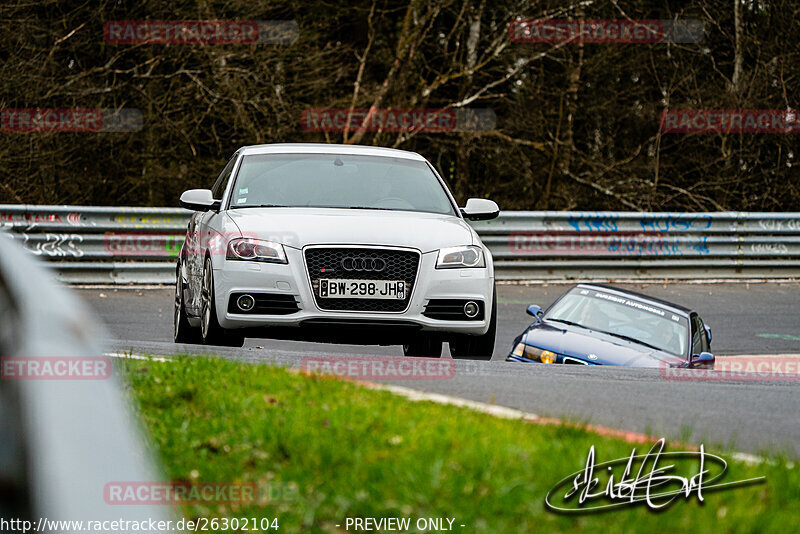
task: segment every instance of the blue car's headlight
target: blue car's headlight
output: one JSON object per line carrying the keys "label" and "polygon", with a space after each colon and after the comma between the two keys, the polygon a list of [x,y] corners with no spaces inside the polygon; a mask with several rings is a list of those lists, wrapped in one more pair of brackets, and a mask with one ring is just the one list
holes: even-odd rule
{"label": "blue car's headlight", "polygon": [[556,363],[557,354],[551,351],[542,349],[528,345],[524,343],[519,342],[511,353],[515,356],[522,356],[534,360],[549,364]]}

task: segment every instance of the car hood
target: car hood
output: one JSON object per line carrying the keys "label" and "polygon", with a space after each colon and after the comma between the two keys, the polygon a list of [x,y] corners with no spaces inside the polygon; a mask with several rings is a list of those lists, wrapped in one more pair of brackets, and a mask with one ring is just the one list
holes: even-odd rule
{"label": "car hood", "polygon": [[[684,359],[641,345],[601,333],[572,326],[543,322],[538,322],[530,326],[523,336],[522,341],[529,345],[579,359],[591,364],[642,367],[656,367],[683,363]],[[588,356],[594,354],[594,359]]]}
{"label": "car hood", "polygon": [[360,244],[409,247],[419,249],[424,253],[448,246],[470,244],[474,242],[472,230],[464,220],[454,216],[429,213],[398,211],[313,208],[244,208],[227,210],[227,214],[245,236],[280,242],[288,246],[299,248],[313,244]]}

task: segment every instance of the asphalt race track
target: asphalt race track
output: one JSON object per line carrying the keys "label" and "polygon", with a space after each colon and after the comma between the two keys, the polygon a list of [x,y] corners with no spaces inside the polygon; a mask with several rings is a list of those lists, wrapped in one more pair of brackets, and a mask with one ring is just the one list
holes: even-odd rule
{"label": "asphalt race track", "polygon": [[[412,388],[506,406],[549,417],[556,417],[705,444],[711,452],[729,449],[759,454],[768,449],[800,458],[800,385],[798,381],[768,382],[707,382],[666,380],[658,370],[624,368],[511,364],[503,361],[514,338],[531,322],[524,309],[530,302],[546,307],[570,285],[550,284],[546,285],[498,285],[498,334],[494,362],[458,362],[456,376],[446,380],[404,380],[395,383]],[[705,284],[644,284],[617,285],[676,302],[697,310],[713,331],[712,351],[719,357],[742,354],[800,354],[800,283]],[[172,289],[104,289],[77,289],[105,322],[114,338],[108,348],[146,354],[209,353],[202,346],[172,344]],[[223,357],[297,367],[306,355],[357,355],[402,356],[401,347],[334,345],[249,338],[243,349],[220,348],[213,351]]]}

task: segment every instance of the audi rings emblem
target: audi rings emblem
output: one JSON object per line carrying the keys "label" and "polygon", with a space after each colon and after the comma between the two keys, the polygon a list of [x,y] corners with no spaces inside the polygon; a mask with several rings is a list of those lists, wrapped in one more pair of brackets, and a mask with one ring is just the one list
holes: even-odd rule
{"label": "audi rings emblem", "polygon": [[386,261],[380,258],[366,257],[346,257],[341,260],[341,267],[346,271],[382,272],[386,267]]}

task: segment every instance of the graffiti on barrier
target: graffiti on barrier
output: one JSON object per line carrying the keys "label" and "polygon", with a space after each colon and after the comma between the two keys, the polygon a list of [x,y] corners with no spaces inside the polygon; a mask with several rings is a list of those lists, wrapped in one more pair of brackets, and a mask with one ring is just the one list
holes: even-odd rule
{"label": "graffiti on barrier", "polygon": [[599,213],[587,213],[569,216],[567,223],[573,230],[581,232],[607,232],[630,231],[634,229],[637,222],[639,226],[638,230],[646,232],[677,232],[693,230],[702,230],[710,228],[712,223],[712,215],[700,213],[685,213],[644,215],[638,219],[627,219],[631,221],[626,228],[625,221],[614,215]]}
{"label": "graffiti on barrier", "polygon": [[610,216],[586,214],[586,215],[571,216],[568,220],[568,224],[576,231],[605,232],[616,232],[618,229],[617,218]]}
{"label": "graffiti on barrier", "polygon": [[5,226],[26,225],[30,228],[36,225],[68,224],[72,226],[78,226],[82,225],[82,217],[80,213],[73,212],[65,214],[53,213],[29,213],[7,212],[0,212],[0,226]]}
{"label": "graffiti on barrier", "polygon": [[84,256],[84,251],[80,249],[80,245],[83,241],[83,236],[79,234],[64,234],[46,233],[43,240],[29,240],[29,236],[25,233],[26,246],[33,254],[41,256],[56,257],[61,257],[70,256],[78,258]]}
{"label": "graffiti on barrier", "polygon": [[702,230],[710,228],[712,223],[712,218],[710,214],[694,213],[679,213],[677,214],[669,214],[645,217],[641,218],[639,222],[643,231],[654,232],[676,232],[692,230]]}
{"label": "graffiti on barrier", "polygon": [[132,228],[142,228],[154,225],[168,225],[172,226],[179,225],[185,225],[185,218],[179,215],[175,216],[153,216],[119,215],[112,218],[112,221]]}
{"label": "graffiti on barrier", "polygon": [[786,244],[782,243],[752,243],[751,246],[751,251],[757,254],[789,254],[789,250]]}
{"label": "graffiti on barrier", "polygon": [[765,219],[757,221],[759,226],[762,230],[774,231],[788,230],[795,231],[800,230],[800,219]]}

